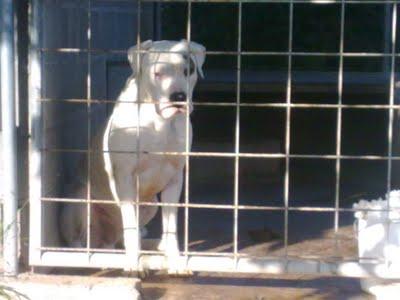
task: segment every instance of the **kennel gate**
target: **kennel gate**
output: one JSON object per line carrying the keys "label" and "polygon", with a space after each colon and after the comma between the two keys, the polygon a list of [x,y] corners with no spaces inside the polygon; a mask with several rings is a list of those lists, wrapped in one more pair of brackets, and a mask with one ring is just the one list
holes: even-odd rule
{"label": "kennel gate", "polygon": [[[385,277],[400,277],[396,272],[388,271],[387,265],[377,258],[365,259],[361,262],[357,259],[342,260],[339,251],[339,237],[335,235],[335,247],[337,255],[329,257],[306,255],[292,255],[288,253],[290,212],[329,212],[333,214],[334,232],[338,233],[340,212],[354,213],[353,209],[340,207],[341,170],[342,162],[348,160],[382,161],[387,163],[386,191],[391,191],[393,162],[400,158],[393,154],[393,127],[396,111],[400,106],[395,104],[395,73],[396,59],[400,56],[396,50],[398,1],[328,0],[271,0],[253,1],[258,3],[287,5],[288,13],[287,51],[253,51],[243,50],[242,18],[244,5],[252,5],[252,1],[231,0],[225,1],[182,1],[187,4],[185,36],[187,40],[192,40],[192,6],[201,2],[230,3],[237,9],[236,51],[221,51],[207,50],[206,60],[213,55],[232,56],[235,60],[235,98],[233,102],[194,101],[194,106],[208,106],[214,108],[230,108],[234,110],[235,119],[234,132],[234,151],[187,151],[183,153],[158,153],[173,155],[185,155],[187,163],[183,193],[184,201],[175,205],[184,211],[183,238],[184,247],[181,252],[181,263],[187,270],[196,271],[274,273],[292,272],[311,273],[332,273],[344,276],[358,276],[375,275]],[[113,101],[109,99],[97,99],[93,91],[93,61],[95,56],[104,53],[125,55],[126,50],[94,48],[93,44],[94,4],[113,1],[92,0],[82,1],[54,1],[53,5],[65,3],[79,6],[86,15],[82,24],[77,19],[69,18],[80,30],[80,37],[86,39],[86,45],[61,46],[56,43],[43,44],[46,17],[57,21],[57,16],[44,15],[43,6],[53,1],[31,0],[30,16],[30,54],[29,75],[31,140],[30,145],[30,265],[37,266],[115,268],[123,268],[126,262],[123,250],[61,247],[57,245],[45,245],[54,227],[42,226],[56,223],[57,204],[64,202],[82,202],[88,205],[87,221],[90,225],[91,215],[90,203],[104,203],[105,199],[91,199],[90,182],[88,178],[86,198],[58,197],[46,194],[46,186],[57,185],[57,170],[50,169],[60,163],[53,153],[76,153],[91,156],[90,141],[93,136],[92,121],[97,115],[96,105],[104,105],[101,109],[103,116]],[[291,159],[318,159],[334,161],[335,171],[334,203],[333,207],[311,206],[291,206],[289,194]],[[297,103],[292,100],[293,72],[293,58],[302,56],[319,57],[336,57],[339,63],[336,80],[337,103]],[[247,205],[239,202],[239,171],[241,158],[281,159],[284,163],[283,205]],[[389,100],[387,104],[343,104],[344,61],[346,57],[380,58],[386,61],[385,66],[389,81]],[[343,154],[341,147],[343,110],[355,109],[377,111],[382,110],[388,112],[387,133],[387,155],[355,155]],[[276,57],[283,56],[287,58],[285,97],[282,101],[257,103],[246,102],[241,100],[242,58],[256,55]],[[233,199],[233,204],[199,204],[190,202],[190,161],[191,157],[226,157],[234,160]],[[298,51],[293,48],[294,28],[294,17],[298,5],[320,6],[333,5],[339,9],[338,39],[339,51]],[[334,154],[297,154],[291,152],[291,115],[294,108],[305,108],[325,110],[334,110],[336,115],[335,150]],[[279,256],[254,256],[243,253],[239,250],[239,213],[245,211],[280,211],[283,215],[283,254]],[[390,47],[384,51],[368,51],[346,52],[344,43],[346,13],[348,6],[361,6],[369,4],[383,5],[387,10],[386,23]],[[283,150],[271,153],[240,151],[241,109],[281,108],[285,115]],[[233,212],[232,237],[232,251],[222,252],[189,251],[190,209],[197,209],[227,210]],[[69,79],[81,82],[79,88],[87,91],[85,97],[62,97],[58,99],[44,95],[43,87],[60,83],[44,73],[44,55],[78,55],[86,61],[86,72]],[[57,147],[59,131],[52,129],[50,125],[65,126],[57,123],[60,113],[68,113],[67,105],[79,105],[85,112],[87,122],[79,132],[86,138],[86,147]],[[127,3],[128,8],[136,7],[132,12],[136,17],[136,22],[130,26],[136,27],[135,42],[143,41],[143,13],[149,13],[145,6],[153,2],[144,0],[134,1],[115,1]],[[162,253],[142,249],[140,260],[142,267],[158,270],[163,268],[164,259]],[[152,10],[148,17],[156,18],[160,10]],[[65,103],[58,110],[50,106]],[[161,31],[160,27],[154,26],[153,32]],[[157,5],[172,2],[159,0]],[[64,91],[76,87],[68,84]],[[85,168],[90,169],[90,158]],[[67,30],[60,34],[72,34]],[[167,205],[158,203],[157,206]]]}

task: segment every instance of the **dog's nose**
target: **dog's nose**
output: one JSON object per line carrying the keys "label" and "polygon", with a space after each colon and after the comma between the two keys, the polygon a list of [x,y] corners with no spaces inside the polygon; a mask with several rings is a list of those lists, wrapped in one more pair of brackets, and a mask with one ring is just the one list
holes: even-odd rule
{"label": "dog's nose", "polygon": [[173,102],[182,102],[186,101],[186,93],[182,92],[175,92],[170,95],[170,100]]}

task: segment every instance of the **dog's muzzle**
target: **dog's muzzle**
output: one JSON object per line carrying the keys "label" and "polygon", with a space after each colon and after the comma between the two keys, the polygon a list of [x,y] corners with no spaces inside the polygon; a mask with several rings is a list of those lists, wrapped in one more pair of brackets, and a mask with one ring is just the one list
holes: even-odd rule
{"label": "dog's muzzle", "polygon": [[172,93],[172,94],[170,97],[171,102],[171,106],[177,108],[179,111],[184,112],[185,112],[187,108],[186,99],[186,93],[182,92],[174,92],[176,93]]}
{"label": "dog's muzzle", "polygon": [[171,101],[178,102],[186,101],[186,93],[182,92],[175,92],[171,94],[170,99]]}
{"label": "dog's muzzle", "polygon": [[192,111],[192,107],[186,103],[187,99],[187,94],[183,92],[175,92],[170,95],[169,100],[168,102],[160,103],[157,107],[157,113],[163,117],[165,118],[169,118],[177,114],[182,113],[186,113],[187,110]]}

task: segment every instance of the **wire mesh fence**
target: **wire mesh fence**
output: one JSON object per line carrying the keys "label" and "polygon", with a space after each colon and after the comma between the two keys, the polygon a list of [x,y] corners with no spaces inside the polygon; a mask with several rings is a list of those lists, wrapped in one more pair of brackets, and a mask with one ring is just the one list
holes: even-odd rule
{"label": "wire mesh fence", "polygon": [[[186,115],[186,123],[193,122],[195,130],[191,150],[189,129],[186,125],[186,151],[151,151],[150,155],[185,157],[184,184],[181,203],[146,202],[136,201],[136,208],[150,206],[156,207],[175,206],[180,212],[181,261],[189,270],[253,272],[334,272],[344,275],[356,276],[379,273],[376,268],[383,260],[376,256],[359,264],[352,233],[343,240],[342,222],[348,226],[355,211],[351,204],[364,197],[381,195],[394,189],[394,173],[400,157],[395,149],[397,114],[400,107],[396,100],[397,60],[399,55],[397,41],[397,1],[326,0],[204,1],[88,1],[33,1],[32,30],[36,39],[32,39],[31,68],[31,86],[36,87],[36,94],[31,94],[33,139],[31,147],[31,215],[31,264],[38,265],[100,267],[124,267],[124,249],[98,249],[91,246],[91,230],[95,205],[116,205],[113,199],[98,199],[92,193],[92,157],[104,150],[92,147],[94,136],[109,115],[116,94],[107,84],[125,77],[127,71],[123,67],[126,50],[122,47],[112,47],[113,41],[101,36],[105,32],[119,33],[133,44],[139,44],[150,36],[154,39],[174,37],[203,43],[206,47],[206,60],[215,61],[218,68],[208,71],[205,64],[205,81],[198,84],[199,91],[193,98],[194,116]],[[47,228],[57,223],[55,214],[66,203],[84,204],[86,208],[86,247],[68,247],[59,240],[45,237]],[[270,225],[267,220],[279,227],[278,241],[259,252],[246,252],[241,235],[245,232],[251,237],[254,231],[247,220],[252,219]],[[330,224],[329,244],[319,252],[293,248],[299,230],[306,232],[323,225],[312,219],[325,220]],[[204,250],[190,237],[194,229],[200,229],[211,219],[224,221],[214,226],[224,232],[225,245]],[[163,252],[152,249],[141,249],[141,263],[147,268],[162,269]],[[47,27],[60,21],[57,15],[69,10],[67,22],[51,31]],[[84,192],[79,195],[69,192],[70,181],[83,187]],[[273,238],[274,234],[262,227],[261,243]],[[221,236],[215,232],[203,232],[200,236],[218,240]],[[109,11],[117,16],[108,24],[105,18]],[[116,63],[111,67],[106,62],[98,63],[105,56]],[[343,243],[351,244],[350,254],[343,252]],[[172,20],[178,23],[173,29],[164,29]],[[137,49],[138,56],[154,51]],[[78,170],[85,174],[83,179],[76,180]],[[303,178],[308,178],[307,189],[301,186]],[[368,28],[368,17],[377,29]],[[196,132],[205,139],[196,143]],[[66,43],[60,36],[73,35]],[[269,139],[277,141],[275,145],[267,145]],[[138,147],[136,155],[144,155]],[[47,24],[44,18],[54,18]],[[277,177],[273,183],[268,180]]]}

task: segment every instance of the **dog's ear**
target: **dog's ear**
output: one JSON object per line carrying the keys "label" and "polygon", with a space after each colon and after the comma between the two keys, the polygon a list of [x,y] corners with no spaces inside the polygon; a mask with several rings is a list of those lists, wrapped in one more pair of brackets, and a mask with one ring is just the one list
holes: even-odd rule
{"label": "dog's ear", "polygon": [[205,47],[195,42],[190,42],[190,50],[192,53],[194,57],[196,64],[197,70],[202,79],[203,77],[204,79],[204,73],[203,75],[202,67],[204,63],[205,59],[205,55],[206,49]]}
{"label": "dog's ear", "polygon": [[139,69],[138,64],[139,60],[139,56],[140,56],[140,61],[142,60],[145,53],[141,53],[138,56],[138,51],[145,51],[150,49],[154,41],[150,40],[146,40],[138,45],[132,46],[132,47],[128,49],[128,60],[131,66],[134,75],[137,76]]}

